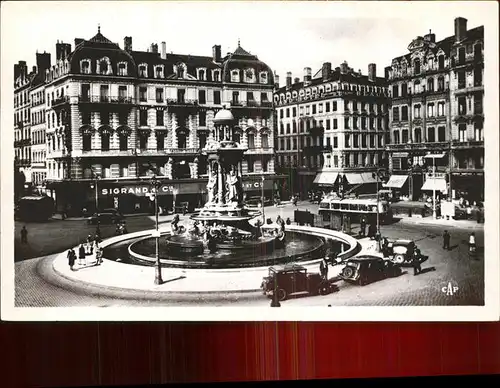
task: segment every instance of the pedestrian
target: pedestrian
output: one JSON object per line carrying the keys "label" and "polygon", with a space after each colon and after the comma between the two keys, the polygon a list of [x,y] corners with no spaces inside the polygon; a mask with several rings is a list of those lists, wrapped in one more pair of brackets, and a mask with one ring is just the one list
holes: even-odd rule
{"label": "pedestrian", "polygon": [[26,226],[23,226],[20,233],[21,235],[21,242],[27,244],[28,242],[28,232],[26,228]]}
{"label": "pedestrian", "polygon": [[86,243],[87,249],[87,254],[92,254],[93,237],[90,233],[87,238],[87,245]]}
{"label": "pedestrian", "polygon": [[79,265],[84,265],[86,264],[86,260],[85,259],[86,257],[86,253],[85,248],[83,243],[82,243],[79,248],[79,252],[78,257],[79,261]]}
{"label": "pedestrian", "polygon": [[382,249],[383,257],[388,257],[389,255],[389,251],[388,246],[389,248],[389,243],[387,237],[384,237],[382,241]]}
{"label": "pedestrian", "polygon": [[289,217],[287,217],[286,221],[286,225],[291,225],[291,221]]}
{"label": "pedestrian", "polygon": [[96,246],[96,265],[101,265],[102,263],[102,259],[103,251],[101,247],[97,246],[97,243]]}
{"label": "pedestrian", "polygon": [[412,258],[411,258],[414,271],[414,277],[422,272],[420,259],[418,254],[412,252]]}
{"label": "pedestrian", "polygon": [[73,268],[75,263],[76,255],[73,249],[70,249],[67,254],[68,262],[69,266],[72,271],[75,269]]}
{"label": "pedestrian", "polygon": [[443,236],[443,249],[449,250],[450,248],[450,239],[451,237],[447,230],[445,230]]}
{"label": "pedestrian", "polygon": [[96,231],[94,239],[97,243],[100,243],[102,240],[101,236],[101,232],[99,224],[98,224],[96,228]]}
{"label": "pedestrian", "polygon": [[326,258],[323,258],[320,264],[320,270],[321,276],[325,279],[323,280],[328,280],[328,264]]}
{"label": "pedestrian", "polygon": [[365,217],[363,217],[361,218],[360,227],[360,231],[361,237],[365,237],[366,233],[366,221]]}
{"label": "pedestrian", "polygon": [[476,233],[472,232],[469,237],[469,243],[468,241],[469,247],[469,257],[471,258],[475,258],[476,250],[476,245],[475,234]]}

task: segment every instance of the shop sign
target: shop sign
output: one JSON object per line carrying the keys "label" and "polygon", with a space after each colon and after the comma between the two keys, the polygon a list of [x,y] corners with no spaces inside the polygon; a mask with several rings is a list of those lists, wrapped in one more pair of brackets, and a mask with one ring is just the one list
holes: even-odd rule
{"label": "shop sign", "polygon": [[263,183],[261,179],[260,181],[245,181],[242,183],[243,189],[244,191],[248,191],[261,190],[263,186],[262,186],[264,182],[264,190],[272,190],[273,188],[273,181],[271,180],[265,180]]}
{"label": "shop sign", "polygon": [[[139,196],[145,196],[156,192],[156,188],[149,186],[128,186],[124,187],[102,188],[101,191],[101,195],[106,196],[110,196],[127,194],[131,194]],[[174,185],[163,185],[159,187],[158,192],[160,194],[173,194],[174,190]]]}

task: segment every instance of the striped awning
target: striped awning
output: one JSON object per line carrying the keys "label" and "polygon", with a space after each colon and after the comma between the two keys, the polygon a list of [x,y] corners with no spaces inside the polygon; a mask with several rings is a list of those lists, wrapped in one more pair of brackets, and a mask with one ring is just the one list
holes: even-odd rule
{"label": "striped awning", "polygon": [[364,172],[362,173],[349,173],[345,174],[345,176],[349,184],[354,185],[370,183],[376,183],[376,178],[373,177],[371,172]]}
{"label": "striped awning", "polygon": [[321,172],[319,173],[318,173],[313,182],[314,184],[323,185],[334,185],[336,180],[338,176],[338,172]]}
{"label": "striped awning", "polygon": [[384,187],[395,188],[402,188],[409,176],[405,175],[392,175],[387,183],[383,185]]}
{"label": "striped awning", "polygon": [[447,190],[447,186],[446,181],[444,178],[427,178],[421,189],[424,190],[436,191],[440,191],[444,192]]}

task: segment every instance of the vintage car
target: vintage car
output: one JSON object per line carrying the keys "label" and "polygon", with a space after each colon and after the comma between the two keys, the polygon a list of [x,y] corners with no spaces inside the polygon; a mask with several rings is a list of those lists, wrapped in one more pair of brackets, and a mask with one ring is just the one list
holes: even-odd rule
{"label": "vintage car", "polygon": [[[416,252],[418,248],[413,240],[405,239],[399,239],[395,240],[390,240],[384,253],[394,264],[401,265],[412,265],[412,255]],[[427,260],[428,256],[420,254],[419,259],[421,263]]]}
{"label": "vintage car", "polygon": [[402,274],[402,270],[390,261],[374,255],[360,255],[347,260],[345,265],[340,274],[341,279],[347,282],[356,283],[362,286],[372,282],[392,277],[396,277]]}
{"label": "vintage car", "polygon": [[271,267],[269,269],[269,276],[264,277],[261,286],[264,295],[272,298],[275,288],[275,280],[279,300],[282,301],[292,296],[307,295],[326,295],[339,290],[338,287],[332,283],[326,280],[318,273],[308,273],[305,267],[295,264],[286,264],[286,265]]}
{"label": "vintage car", "polygon": [[98,213],[94,213],[92,216],[87,219],[87,223],[94,225],[98,223],[103,224],[117,224],[123,222],[126,218],[116,209],[113,208],[109,209],[104,209]]}

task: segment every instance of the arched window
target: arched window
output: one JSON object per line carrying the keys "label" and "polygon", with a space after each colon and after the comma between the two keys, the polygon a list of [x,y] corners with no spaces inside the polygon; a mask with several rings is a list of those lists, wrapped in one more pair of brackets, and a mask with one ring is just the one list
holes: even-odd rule
{"label": "arched window", "polygon": [[200,68],[198,75],[199,80],[205,80],[205,70],[201,69]]}
{"label": "arched window", "polygon": [[418,60],[417,58],[414,62],[414,71],[416,75],[420,74],[421,70],[421,66],[419,58]]}
{"label": "arched window", "polygon": [[179,129],[177,133],[177,138],[178,146],[177,148],[183,149],[187,148],[188,133],[187,130],[183,129]]}
{"label": "arched window", "polygon": [[90,62],[86,60],[85,60],[81,62],[81,73],[85,74],[89,74],[90,72]]}
{"label": "arched window", "polygon": [[434,90],[434,78],[430,77],[432,78],[428,78],[427,83],[427,89],[429,92],[433,92]]}
{"label": "arched window", "polygon": [[261,136],[261,148],[265,148],[263,149],[269,148],[269,144],[268,135],[267,133],[262,133]]}
{"label": "arched window", "polygon": [[416,128],[415,131],[414,142],[417,143],[421,143],[422,141],[422,135],[421,128]]}
{"label": "arched window", "polygon": [[250,130],[247,134],[248,146],[249,149],[254,149],[255,147],[255,132],[254,130]]}
{"label": "arched window", "polygon": [[182,65],[178,65],[177,68],[177,77],[180,78],[184,78],[184,67]]}
{"label": "arched window", "polygon": [[156,78],[163,78],[163,67],[161,66],[157,66],[155,69],[155,74]]}
{"label": "arched window", "polygon": [[445,77],[441,76],[439,77],[438,78],[438,91],[443,91],[444,89],[444,78]]}
{"label": "arched window", "polygon": [[91,136],[92,136],[90,132],[84,132],[82,135],[82,150],[85,151],[90,151],[91,149]]}
{"label": "arched window", "polygon": [[119,135],[119,147],[120,151],[127,151],[128,149],[128,137],[129,139],[128,133],[124,132],[121,132]]}
{"label": "arched window", "polygon": [[234,82],[238,82],[240,81],[239,72],[238,70],[233,70],[231,73],[231,81]]}
{"label": "arched window", "polygon": [[400,135],[398,130],[394,130],[396,131],[393,131],[393,138],[394,144],[399,144],[400,142],[400,138],[399,134]]}
{"label": "arched window", "polygon": [[127,68],[125,63],[120,63],[118,66],[118,75],[122,76],[126,76],[127,74]]}

